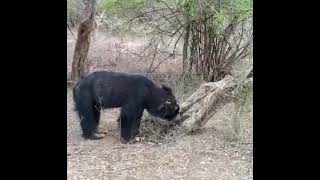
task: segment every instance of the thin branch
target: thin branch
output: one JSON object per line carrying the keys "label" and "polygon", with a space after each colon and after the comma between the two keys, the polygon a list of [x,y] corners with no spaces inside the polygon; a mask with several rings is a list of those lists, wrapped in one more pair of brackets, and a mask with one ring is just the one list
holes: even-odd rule
{"label": "thin branch", "polygon": [[127,23],[130,23],[136,19],[144,16],[147,14],[156,12],[164,10],[167,10],[167,8],[160,8],[158,9],[154,9],[150,11],[145,12],[134,17],[130,19]]}
{"label": "thin branch", "polygon": [[67,26],[70,32],[75,40],[76,41],[77,40],[69,25],[67,22]]}
{"label": "thin branch", "polygon": [[147,72],[146,77],[148,77],[148,75],[151,71],[151,69],[155,60],[157,53],[158,48],[158,44],[156,44],[155,47],[155,52],[153,56],[153,58],[148,71]]}
{"label": "thin branch", "polygon": [[[159,2],[165,4],[166,7],[173,13],[174,13],[173,9],[165,2],[161,0],[157,0],[157,2]],[[184,24],[176,17],[177,21],[182,25]]]}

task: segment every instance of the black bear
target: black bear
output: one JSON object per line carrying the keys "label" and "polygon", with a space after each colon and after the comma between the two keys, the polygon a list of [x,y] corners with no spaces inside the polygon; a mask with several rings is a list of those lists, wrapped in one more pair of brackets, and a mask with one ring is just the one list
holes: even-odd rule
{"label": "black bear", "polygon": [[86,139],[101,139],[97,131],[100,118],[100,110],[108,108],[116,108],[121,107],[120,119],[121,139],[122,144],[134,139],[139,132],[141,118],[145,109],[152,115],[169,121],[173,120],[179,112],[180,108],[174,95],[169,87],[162,85],[161,86],[156,84],[152,81],[141,75],[136,75],[116,72],[102,71],[97,71],[89,75],[78,81],[73,89],[73,97],[75,104],[75,109],[78,113],[80,119],[80,123],[82,131],[82,137]]}

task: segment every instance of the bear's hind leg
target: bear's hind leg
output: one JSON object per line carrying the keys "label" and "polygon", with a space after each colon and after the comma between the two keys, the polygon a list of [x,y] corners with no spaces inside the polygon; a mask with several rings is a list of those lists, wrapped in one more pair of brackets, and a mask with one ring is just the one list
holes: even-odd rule
{"label": "bear's hind leg", "polygon": [[91,107],[89,108],[86,109],[88,110],[79,112],[80,121],[81,121],[80,123],[82,131],[82,137],[86,139],[96,140],[99,139],[103,138],[104,136],[100,134],[97,134],[97,129],[99,124],[100,114],[99,110],[93,107]]}

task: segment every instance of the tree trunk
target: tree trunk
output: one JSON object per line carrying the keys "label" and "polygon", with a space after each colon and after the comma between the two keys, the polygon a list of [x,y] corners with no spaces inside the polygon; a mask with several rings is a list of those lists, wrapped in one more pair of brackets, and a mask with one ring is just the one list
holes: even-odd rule
{"label": "tree trunk", "polygon": [[188,51],[189,40],[190,32],[190,24],[188,23],[185,28],[184,40],[183,49],[183,71],[185,74],[187,67]]}
{"label": "tree trunk", "polygon": [[71,80],[75,81],[84,77],[88,71],[89,67],[87,67],[87,59],[90,43],[90,36],[94,22],[94,18],[96,10],[96,0],[87,0],[82,15],[78,29],[78,35],[75,47],[71,74]]}

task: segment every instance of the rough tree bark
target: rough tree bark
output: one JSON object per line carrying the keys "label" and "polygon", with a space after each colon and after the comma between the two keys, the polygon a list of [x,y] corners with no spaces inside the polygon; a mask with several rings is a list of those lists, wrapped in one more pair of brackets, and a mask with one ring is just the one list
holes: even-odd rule
{"label": "rough tree bark", "polygon": [[94,18],[96,10],[96,0],[89,0],[85,1],[85,5],[86,3],[84,10],[83,9],[82,15],[78,29],[78,35],[75,47],[73,61],[72,65],[71,78],[72,82],[82,78],[87,73],[88,69],[87,64],[86,62],[90,44],[90,36],[94,22]]}

